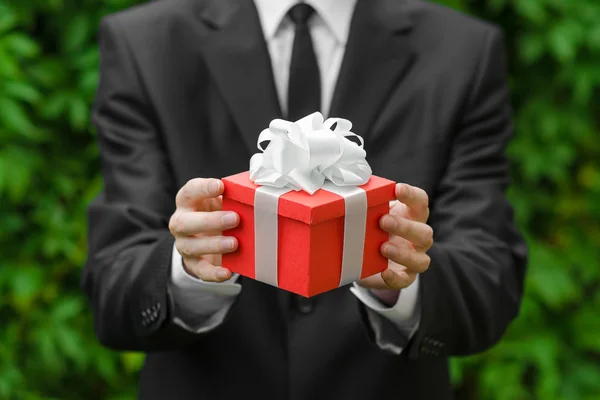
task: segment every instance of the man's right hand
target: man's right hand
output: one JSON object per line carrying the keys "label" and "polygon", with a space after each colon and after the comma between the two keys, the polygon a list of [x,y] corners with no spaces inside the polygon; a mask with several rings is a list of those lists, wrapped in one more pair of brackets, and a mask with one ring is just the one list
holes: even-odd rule
{"label": "man's right hand", "polygon": [[221,180],[197,178],[189,181],[181,188],[176,197],[176,210],[169,221],[169,228],[176,241],[175,246],[182,257],[185,270],[191,275],[208,282],[222,282],[231,278],[232,274],[230,270],[221,267],[221,254],[232,252],[238,248],[238,241],[233,237],[222,236],[222,231],[236,227],[239,223],[238,213],[222,211],[222,195],[224,186]]}

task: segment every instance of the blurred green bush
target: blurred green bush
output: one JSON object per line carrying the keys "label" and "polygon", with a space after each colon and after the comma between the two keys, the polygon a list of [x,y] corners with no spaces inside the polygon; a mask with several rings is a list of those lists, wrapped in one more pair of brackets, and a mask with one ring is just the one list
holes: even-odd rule
{"label": "blurred green bush", "polygon": [[[135,0],[0,0],[0,237],[0,399],[134,399],[137,374],[143,359],[139,354],[118,354],[99,347],[93,334],[91,315],[77,284],[86,255],[85,207],[101,186],[97,145],[89,121],[89,110],[97,82],[98,61],[96,31],[101,16],[134,5]],[[596,0],[448,0],[439,2],[498,23],[505,29],[510,57],[511,84],[516,115],[517,134],[510,147],[514,181],[510,196],[530,246],[531,260],[522,313],[499,345],[480,356],[452,360],[454,381],[459,399],[545,399],[600,399],[600,161],[600,3]]]}

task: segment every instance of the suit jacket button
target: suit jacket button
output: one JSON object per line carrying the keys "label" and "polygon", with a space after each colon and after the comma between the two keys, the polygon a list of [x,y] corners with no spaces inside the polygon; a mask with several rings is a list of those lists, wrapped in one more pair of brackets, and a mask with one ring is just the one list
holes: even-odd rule
{"label": "suit jacket button", "polygon": [[435,351],[432,347],[432,339],[427,336],[422,339],[419,349],[420,353],[427,355],[432,355]]}
{"label": "suit jacket button", "polygon": [[298,312],[299,312],[303,314],[307,314],[311,313],[314,309],[315,307],[314,300],[309,298],[306,298],[302,296],[296,295],[295,298],[295,306]]}

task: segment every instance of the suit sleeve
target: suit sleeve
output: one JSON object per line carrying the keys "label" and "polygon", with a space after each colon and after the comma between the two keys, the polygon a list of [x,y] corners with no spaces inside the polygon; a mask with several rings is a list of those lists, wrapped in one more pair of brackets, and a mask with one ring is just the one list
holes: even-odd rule
{"label": "suit sleeve", "polygon": [[117,17],[107,17],[101,24],[99,38],[101,59],[99,85],[92,113],[92,120],[97,130],[105,189],[88,207],[88,259],[82,275],[82,287],[89,298],[93,309],[96,334],[103,345],[116,349],[149,351],[169,349],[186,345],[200,337],[173,323],[173,306],[168,293],[174,239],[168,229],[168,221],[175,208],[174,200],[177,190],[165,147],[158,133],[159,129],[127,44],[127,37],[120,32]]}
{"label": "suit sleeve", "polygon": [[429,253],[431,260],[430,269],[421,275],[420,284],[421,296],[421,316],[420,327],[411,341],[409,355],[413,357],[468,355],[485,350],[498,341],[518,312],[523,289],[523,283],[526,266],[526,246],[514,223],[513,212],[505,194],[509,179],[509,163],[505,156],[506,145],[513,133],[507,81],[505,51],[501,33],[493,29],[487,38],[460,125],[454,134],[447,167],[436,193],[432,196],[430,223],[434,231],[434,244]]}

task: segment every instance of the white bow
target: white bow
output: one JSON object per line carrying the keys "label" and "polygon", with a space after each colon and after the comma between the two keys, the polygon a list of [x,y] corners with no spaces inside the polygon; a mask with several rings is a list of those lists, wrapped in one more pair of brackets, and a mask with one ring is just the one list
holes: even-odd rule
{"label": "white bow", "polygon": [[[338,186],[358,186],[367,183],[372,173],[370,166],[366,161],[366,152],[363,148],[364,142],[360,136],[350,132],[352,125],[347,119],[330,118],[325,121],[321,113],[316,112],[295,122],[276,119],[271,122],[268,129],[263,130],[259,136],[257,146],[261,153],[254,154],[250,161],[250,180],[256,184],[280,188],[287,187],[297,191],[303,190],[311,195],[323,186],[326,179]],[[361,144],[359,145],[349,140],[349,136],[357,137]],[[266,148],[261,147],[264,141],[270,141]],[[337,123],[335,130],[330,128]]]}

